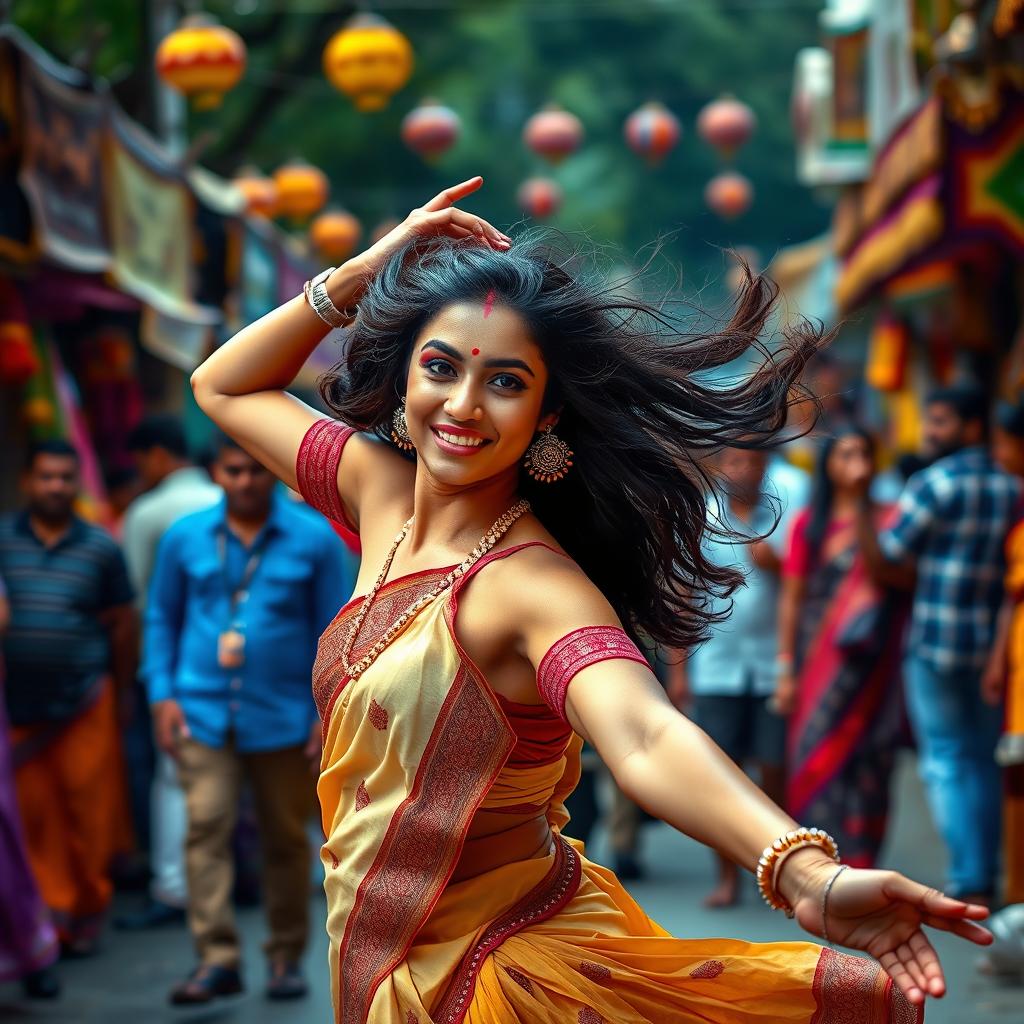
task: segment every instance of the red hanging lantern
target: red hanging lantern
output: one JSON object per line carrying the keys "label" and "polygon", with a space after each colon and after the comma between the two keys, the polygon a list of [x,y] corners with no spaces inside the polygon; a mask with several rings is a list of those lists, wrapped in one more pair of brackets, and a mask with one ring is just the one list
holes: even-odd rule
{"label": "red hanging lantern", "polygon": [[354,249],[362,232],[361,224],[356,217],[344,210],[331,210],[320,214],[312,223],[310,230],[310,240],[317,251],[328,263],[339,263],[347,259]]}
{"label": "red hanging lantern", "polygon": [[273,178],[267,177],[254,169],[245,168],[233,180],[233,184],[243,195],[246,205],[245,211],[248,215],[271,218],[277,214],[279,202],[278,188]]}
{"label": "red hanging lantern", "polygon": [[579,148],[584,135],[582,123],[576,116],[556,106],[551,106],[534,115],[528,121],[524,129],[524,142],[533,151],[553,163],[557,163]]}
{"label": "red hanging lantern", "polygon": [[179,28],[163,39],[158,48],[155,57],[156,69],[161,78],[173,88],[189,97],[198,110],[213,109],[220,105],[224,94],[235,86],[244,72],[246,61],[246,48],[241,38],[233,31],[221,25],[208,15],[194,15],[184,19]]}
{"label": "red hanging lantern", "polygon": [[537,219],[545,219],[555,213],[561,205],[563,196],[562,190],[557,183],[547,178],[536,177],[524,181],[517,192],[517,199],[520,206],[526,213]]}
{"label": "red hanging lantern", "polygon": [[40,362],[34,346],[29,326],[23,322],[9,320],[0,323],[0,381],[8,385],[23,386],[40,368]]}
{"label": "red hanging lantern", "polygon": [[274,181],[277,187],[279,213],[296,221],[304,221],[324,207],[329,193],[329,183],[325,173],[303,161],[295,160],[284,165],[274,172]]}
{"label": "red hanging lantern", "polygon": [[704,106],[698,117],[697,129],[700,136],[717,151],[723,159],[728,160],[749,140],[756,126],[756,118],[750,107],[730,96],[724,96]]}
{"label": "red hanging lantern", "polygon": [[433,100],[425,100],[408,113],[402,121],[401,136],[406,145],[423,158],[429,160],[436,158],[449,149],[457,140],[461,131],[461,120],[453,110]]}
{"label": "red hanging lantern", "polygon": [[663,104],[651,101],[645,104],[632,113],[626,121],[624,128],[625,138],[632,149],[653,164],[659,163],[678,143],[681,133],[680,121]]}
{"label": "red hanging lantern", "polygon": [[743,214],[750,207],[753,197],[753,189],[747,178],[737,172],[730,171],[721,173],[708,182],[704,195],[707,206],[714,212],[724,219],[731,220]]}

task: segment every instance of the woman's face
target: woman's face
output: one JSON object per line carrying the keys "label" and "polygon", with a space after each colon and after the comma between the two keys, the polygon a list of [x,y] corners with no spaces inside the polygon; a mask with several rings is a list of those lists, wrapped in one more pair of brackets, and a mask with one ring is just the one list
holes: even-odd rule
{"label": "woman's face", "polygon": [[437,482],[456,487],[472,486],[506,474],[517,475],[522,457],[538,430],[557,420],[556,414],[540,415],[548,377],[543,357],[525,322],[512,310],[489,301],[454,303],[426,324],[413,345],[406,390],[406,419],[421,464]]}
{"label": "woman's face", "polygon": [[838,438],[829,455],[826,468],[829,478],[836,489],[853,489],[868,482],[874,474],[874,460],[871,447],[865,438],[853,435]]}
{"label": "woman's face", "polygon": [[1024,476],[1024,438],[1018,437],[997,426],[993,432],[993,456],[1006,472],[1020,476]]}

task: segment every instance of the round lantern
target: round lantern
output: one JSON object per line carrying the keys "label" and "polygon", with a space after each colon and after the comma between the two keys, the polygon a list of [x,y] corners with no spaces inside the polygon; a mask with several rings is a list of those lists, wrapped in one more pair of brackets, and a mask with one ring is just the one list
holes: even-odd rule
{"label": "round lantern", "polygon": [[155,58],[156,69],[161,78],[177,91],[189,97],[197,109],[211,109],[219,106],[225,93],[235,86],[244,72],[246,60],[246,49],[242,40],[236,33],[204,15],[194,15],[184,19],[179,28],[163,39],[157,50]]}
{"label": "round lantern", "polygon": [[741,174],[729,171],[718,175],[709,181],[705,189],[704,198],[709,208],[724,219],[731,220],[743,214],[750,207],[753,197],[753,190],[749,181]]}
{"label": "round lantern", "polygon": [[663,104],[656,102],[648,102],[629,115],[624,127],[625,137],[631,148],[653,164],[661,161],[675,146],[679,141],[681,130],[679,121]]}
{"label": "round lantern", "polygon": [[243,195],[246,205],[246,213],[252,216],[271,217],[276,216],[279,201],[278,188],[273,178],[264,176],[254,169],[247,168],[242,170],[232,182]]}
{"label": "round lantern", "polygon": [[25,401],[22,407],[22,414],[27,423],[36,428],[45,428],[50,426],[54,423],[56,416],[56,411],[53,400],[40,394]]}
{"label": "round lantern", "polygon": [[407,38],[380,16],[360,13],[348,21],[344,28],[333,36],[323,51],[323,72],[334,87],[349,96],[359,111],[383,110],[392,95],[406,83],[413,69],[413,51]]}
{"label": "round lantern", "polygon": [[292,161],[275,171],[273,180],[277,188],[278,198],[278,213],[297,221],[304,221],[323,208],[328,198],[329,184],[326,175],[316,167],[301,161]]}
{"label": "round lantern", "polygon": [[34,346],[30,329],[27,324],[19,321],[0,322],[0,382],[17,386],[25,384],[40,368],[40,362]]}
{"label": "round lantern", "polygon": [[730,159],[737,150],[748,141],[756,125],[756,119],[752,110],[745,104],[729,96],[724,96],[704,106],[698,117],[697,130],[701,137],[709,144],[725,159]]}
{"label": "round lantern", "polygon": [[558,184],[550,179],[537,177],[529,179],[522,183],[517,193],[517,200],[521,208],[528,214],[537,219],[545,219],[557,211],[561,204],[563,196],[562,190]]}
{"label": "round lantern", "polygon": [[532,150],[555,164],[580,147],[584,135],[582,124],[576,116],[553,105],[536,114],[527,121],[524,130],[524,142]]}
{"label": "round lantern", "polygon": [[461,121],[457,114],[449,108],[435,101],[426,100],[406,115],[401,124],[401,136],[407,146],[422,157],[429,160],[437,157],[450,148],[457,140],[461,130]]}
{"label": "round lantern", "polygon": [[351,214],[343,210],[332,210],[320,214],[310,225],[310,241],[321,256],[330,263],[339,263],[347,259],[354,249],[362,230],[360,222]]}

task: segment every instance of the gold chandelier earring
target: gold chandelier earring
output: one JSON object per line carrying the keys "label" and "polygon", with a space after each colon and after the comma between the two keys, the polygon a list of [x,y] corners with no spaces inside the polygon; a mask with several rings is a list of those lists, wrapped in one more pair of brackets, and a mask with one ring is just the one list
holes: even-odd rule
{"label": "gold chandelier earring", "polygon": [[551,483],[563,479],[572,466],[573,453],[565,442],[552,432],[553,428],[550,424],[533,442],[526,451],[524,459],[524,468],[532,479],[545,483]]}
{"label": "gold chandelier earring", "polygon": [[392,417],[392,424],[390,434],[392,442],[402,451],[409,451],[415,448],[414,444],[408,429],[408,425],[405,413],[405,403],[404,398],[401,403],[395,410]]}

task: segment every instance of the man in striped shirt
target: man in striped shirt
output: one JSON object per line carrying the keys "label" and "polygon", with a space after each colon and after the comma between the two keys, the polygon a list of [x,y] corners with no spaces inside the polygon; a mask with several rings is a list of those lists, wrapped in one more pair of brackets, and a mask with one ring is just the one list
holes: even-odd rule
{"label": "man in striped shirt", "polygon": [[91,951],[113,891],[107,873],[125,792],[117,716],[118,696],[130,693],[135,674],[136,629],[131,587],[119,548],[104,531],[79,519],[72,510],[78,492],[79,460],[75,449],[64,441],[47,441],[33,447],[24,481],[28,505],[23,512],[0,520],[0,571],[8,590],[12,618],[3,642],[7,674],[6,697],[11,725],[16,788],[26,834],[30,862],[66,950],[80,955]]}

